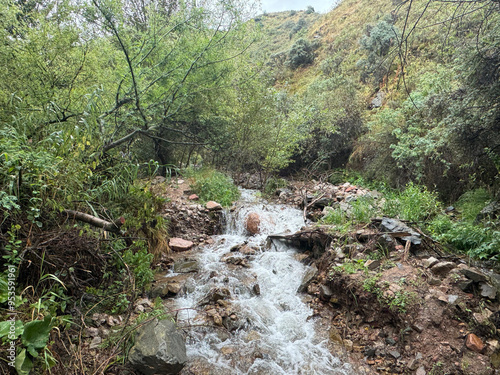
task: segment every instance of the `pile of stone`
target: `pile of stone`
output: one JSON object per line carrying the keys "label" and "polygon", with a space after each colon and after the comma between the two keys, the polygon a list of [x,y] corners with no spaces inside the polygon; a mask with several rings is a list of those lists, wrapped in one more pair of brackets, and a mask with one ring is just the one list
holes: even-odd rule
{"label": "pile of stone", "polygon": [[164,216],[170,222],[169,232],[172,237],[169,246],[173,251],[188,251],[192,246],[207,242],[212,235],[221,233],[222,227],[222,207],[219,203],[210,201],[203,205],[196,203],[197,195],[192,195],[188,197],[192,200],[187,199],[187,193],[185,199],[169,202],[164,212]]}
{"label": "pile of stone", "polygon": [[205,319],[208,323],[212,323],[217,326],[226,328],[229,332],[234,331],[242,327],[247,322],[243,319],[239,318],[238,308],[231,303],[231,294],[228,288],[213,287],[202,300],[198,302],[198,306],[203,308],[203,311],[205,315]]}

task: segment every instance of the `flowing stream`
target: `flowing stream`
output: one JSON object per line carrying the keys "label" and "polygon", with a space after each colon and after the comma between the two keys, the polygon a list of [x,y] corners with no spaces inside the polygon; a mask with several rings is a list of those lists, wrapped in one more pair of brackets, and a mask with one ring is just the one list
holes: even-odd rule
{"label": "flowing stream", "polygon": [[[188,358],[205,363],[210,374],[281,374],[286,375],[301,374],[306,375],[351,374],[352,370],[329,352],[326,342],[319,339],[315,332],[314,319],[310,319],[312,311],[302,300],[297,291],[307,267],[294,258],[295,250],[276,241],[266,250],[265,245],[268,234],[298,231],[304,224],[301,211],[282,205],[267,204],[256,197],[255,192],[242,189],[242,196],[236,210],[225,214],[227,223],[224,235],[214,236],[215,244],[205,247],[199,255],[200,272],[190,292],[177,299],[177,307],[182,309],[178,318],[193,325],[201,324],[200,315],[189,309],[198,305],[215,288],[228,290],[230,294],[228,300],[237,312],[236,326],[230,335],[224,334],[223,329],[192,329],[187,344]],[[234,246],[244,243],[259,250],[250,260],[247,267],[229,265],[220,259]],[[261,220],[259,235],[249,236],[244,227],[245,217],[251,212],[257,213]],[[260,287],[260,294],[255,292],[255,283]]]}

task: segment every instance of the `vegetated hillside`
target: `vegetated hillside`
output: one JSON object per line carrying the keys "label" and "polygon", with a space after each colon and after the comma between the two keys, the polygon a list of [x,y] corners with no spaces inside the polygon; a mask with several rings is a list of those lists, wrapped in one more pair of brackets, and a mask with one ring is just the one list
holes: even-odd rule
{"label": "vegetated hillside", "polygon": [[[500,141],[498,127],[500,123],[499,44],[499,7],[495,2],[449,3],[445,2],[413,3],[344,0],[339,6],[302,31],[301,42],[295,39],[293,44],[285,44],[280,54],[273,46],[278,39],[263,38],[260,50],[269,51],[267,64],[275,85],[294,95],[296,106],[307,106],[319,116],[312,132],[314,136],[302,141],[293,158],[296,166],[312,165],[325,169],[345,164],[398,187],[412,180],[438,190],[443,198],[452,200],[472,186],[495,184],[498,176]],[[263,23],[269,36],[289,23],[287,13],[273,17],[273,23]]]}
{"label": "vegetated hillside", "polygon": [[302,10],[298,11],[292,10],[291,11],[271,13],[267,13],[257,16],[252,20],[261,27],[262,35],[262,39],[256,42],[253,49],[256,56],[268,56],[288,50],[292,46],[293,42],[302,37],[307,37],[310,30],[317,21],[324,16],[320,14],[312,11]]}

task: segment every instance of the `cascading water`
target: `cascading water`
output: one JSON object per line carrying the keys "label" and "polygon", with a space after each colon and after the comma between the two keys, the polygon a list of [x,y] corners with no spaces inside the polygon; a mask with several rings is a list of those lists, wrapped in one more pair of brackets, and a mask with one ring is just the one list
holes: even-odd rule
{"label": "cascading water", "polygon": [[[231,296],[229,300],[233,308],[237,310],[239,324],[230,335],[221,334],[222,329],[191,329],[187,344],[188,358],[205,363],[209,369],[202,372],[215,375],[230,374],[281,374],[285,375],[302,374],[306,375],[347,374],[353,373],[348,364],[343,364],[328,351],[326,343],[318,340],[315,334],[314,322],[310,317],[313,313],[297,293],[306,267],[294,258],[295,251],[276,241],[269,250],[263,248],[267,235],[275,233],[294,232],[304,225],[301,211],[286,206],[267,204],[256,198],[255,193],[248,190],[242,190],[242,196],[236,211],[226,214],[227,227],[224,235],[214,236],[215,243],[204,248],[199,256],[200,272],[192,291],[177,299],[177,307],[181,310],[178,319],[194,326],[202,321],[200,315],[189,309],[196,307],[215,288],[228,290]],[[249,246],[263,250],[253,255],[247,267],[231,266],[220,260],[234,246],[245,242]],[[243,223],[249,212],[256,212],[260,218],[260,233],[249,237]],[[254,284],[259,284],[260,293],[251,292]]]}

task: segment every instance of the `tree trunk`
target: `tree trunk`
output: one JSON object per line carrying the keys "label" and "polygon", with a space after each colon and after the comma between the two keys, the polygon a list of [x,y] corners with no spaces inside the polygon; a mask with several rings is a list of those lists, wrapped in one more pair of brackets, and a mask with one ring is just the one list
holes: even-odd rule
{"label": "tree trunk", "polygon": [[71,210],[65,210],[61,212],[66,215],[70,218],[84,222],[89,224],[103,229],[110,232],[116,233],[120,233],[120,227],[124,224],[125,220],[123,217],[121,217],[113,222],[110,222],[88,214],[82,212]]}

